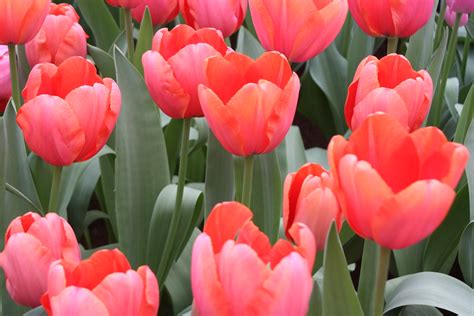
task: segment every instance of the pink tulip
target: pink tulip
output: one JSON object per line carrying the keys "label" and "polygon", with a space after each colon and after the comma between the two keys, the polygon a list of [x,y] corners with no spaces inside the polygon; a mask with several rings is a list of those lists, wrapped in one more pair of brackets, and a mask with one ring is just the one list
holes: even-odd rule
{"label": "pink tulip", "polygon": [[312,288],[312,280],[310,272],[315,254],[315,245],[313,236],[305,225],[296,225],[292,232],[293,239],[299,244],[295,247],[288,242],[281,240],[272,248],[267,236],[258,230],[251,220],[252,212],[244,206],[234,201],[217,205],[210,214],[204,227],[204,231],[196,240],[193,247],[191,274],[191,280],[194,297],[194,312],[199,315],[306,315]]}
{"label": "pink tulip", "polygon": [[51,4],[49,14],[39,32],[34,39],[25,45],[27,57],[30,66],[45,62],[52,63],[58,65],[68,58],[75,56],[85,57],[87,53],[87,36],[79,23],[79,17],[74,9],[74,7],[68,4],[63,3],[61,4]]}
{"label": "pink tulip", "polygon": [[4,45],[0,45],[0,113],[4,111],[9,100],[11,96],[11,84],[10,73],[9,58],[8,47]]}
{"label": "pink tulip", "polygon": [[31,307],[39,306],[41,296],[47,291],[47,276],[51,263],[59,259],[63,259],[73,262],[80,262],[80,249],[73,231],[66,220],[53,213],[48,214],[44,217],[31,212],[13,220],[6,231],[4,252],[0,253],[0,267],[5,271],[7,290],[14,301],[19,304]]}
{"label": "pink tulip", "polygon": [[[449,26],[454,27],[455,22],[457,13],[449,6],[447,6],[444,18],[446,22]],[[464,13],[466,14],[462,14],[460,22],[459,27],[461,27],[465,26],[468,22],[469,17],[468,14]]]}
{"label": "pink tulip", "polygon": [[136,21],[141,22],[146,8],[148,5],[152,19],[152,23],[154,26],[161,25],[165,24],[171,21],[178,15],[179,11],[178,0],[144,0],[142,3],[133,9],[131,11],[133,17]]}
{"label": "pink tulip", "polygon": [[197,29],[209,27],[222,31],[224,37],[228,37],[238,30],[245,18],[247,10],[247,0],[179,0],[181,12],[187,24]]}
{"label": "pink tulip", "polygon": [[474,12],[474,1],[472,0],[447,0],[447,5],[454,11],[458,13],[463,13],[468,14]]}
{"label": "pink tulip", "polygon": [[122,315],[133,316],[157,316],[159,304],[159,289],[157,280],[153,272],[146,266],[139,267],[137,271],[131,270],[128,260],[118,249],[113,250],[104,250],[94,253],[89,259],[78,262],[70,262],[66,260],[56,261],[51,265],[48,276],[48,290],[41,299],[41,303],[50,316],[60,316],[64,315],[87,316],[91,315],[100,316],[118,316]]}
{"label": "pink tulip", "polygon": [[115,7],[119,7],[127,9],[132,9],[140,5],[144,0],[106,0],[106,2],[110,5]]}
{"label": "pink tulip", "polygon": [[265,49],[278,51],[286,55],[289,60],[293,62],[304,62],[316,56],[326,49],[334,40],[340,31],[346,18],[348,10],[347,0],[250,0],[250,9],[252,17],[258,37]]}

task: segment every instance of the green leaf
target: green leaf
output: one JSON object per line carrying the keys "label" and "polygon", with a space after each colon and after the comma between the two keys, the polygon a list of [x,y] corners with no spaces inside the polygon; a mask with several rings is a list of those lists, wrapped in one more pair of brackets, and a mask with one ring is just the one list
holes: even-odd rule
{"label": "green leaf", "polygon": [[99,48],[88,44],[88,52],[94,61],[100,72],[103,77],[107,77],[111,78],[115,80],[116,78],[115,68],[114,61],[111,55]]}
{"label": "green leaf", "polygon": [[104,156],[99,159],[100,163],[100,170],[101,174],[100,183],[102,187],[102,191],[104,198],[105,206],[106,210],[109,215],[112,228],[114,232],[115,236],[118,236],[117,221],[116,215],[115,200],[115,155],[107,155],[109,156]]}
{"label": "green leaf", "polygon": [[407,306],[403,308],[399,315],[402,316],[442,316],[443,314],[438,310],[435,307],[423,305],[410,305],[412,306]]}
{"label": "green leaf", "polygon": [[427,69],[431,76],[432,80],[434,84],[434,88],[433,95],[437,87],[436,83],[438,82],[445,56],[446,52],[448,39],[449,37],[449,33],[447,29],[445,29],[443,35],[442,39],[439,46],[433,54],[433,55]]}
{"label": "green leaf", "polygon": [[254,59],[258,58],[262,54],[266,51],[265,50],[258,41],[245,27],[241,27],[238,34],[237,45],[236,51],[239,52],[244,53]]}
{"label": "green leaf", "polygon": [[171,176],[175,174],[178,158],[179,160],[180,148],[183,126],[184,120],[174,119],[165,127],[164,134],[167,150],[169,165]]}
{"label": "green leaf", "polygon": [[97,48],[98,47],[105,51],[113,44],[115,39],[119,33],[119,29],[113,17],[107,7],[105,1],[89,0],[76,0],[80,11],[87,24],[92,30]]}
{"label": "green leaf", "polygon": [[463,143],[466,136],[469,128],[474,117],[474,84],[470,90],[462,110],[456,130],[454,138],[454,142]]}
{"label": "green leaf", "polygon": [[359,278],[358,296],[360,303],[365,315],[369,315],[373,309],[372,305],[372,292],[375,287],[376,279],[376,275],[373,271],[377,271],[377,264],[379,260],[380,252],[380,248],[371,240],[366,239],[364,242],[364,246],[361,265],[361,270]]}
{"label": "green leaf", "polygon": [[397,268],[398,274],[400,276],[411,274],[423,271],[423,259],[427,242],[426,239],[417,244],[403,249],[394,251],[394,256]]}
{"label": "green leaf", "polygon": [[474,221],[471,221],[465,229],[462,235],[461,240],[459,246],[458,256],[459,264],[465,280],[467,284],[473,287],[474,283]]}
{"label": "green leaf", "polygon": [[151,219],[156,198],[163,188],[170,183],[167,155],[158,109],[150,97],[142,77],[122,53],[116,47],[114,55],[118,82],[122,95],[122,110],[116,128],[116,161],[115,165],[116,197],[116,212],[118,235],[121,250],[126,254],[133,268],[146,262],[146,256],[149,225]]}
{"label": "green leaf", "polygon": [[323,298],[323,315],[327,316],[340,315],[350,315],[355,316],[360,315],[364,315],[351,279],[342,247],[335,224],[333,223],[329,232],[325,248],[324,263]]}
{"label": "green leaf", "polygon": [[150,8],[146,7],[139,31],[138,38],[134,55],[134,64],[141,74],[143,74],[142,56],[144,53],[152,48],[153,30],[153,26],[149,9]]}
{"label": "green leaf", "polygon": [[42,306],[41,306],[27,312],[22,315],[27,316],[47,316],[47,314],[45,310],[44,310]]}
{"label": "green leaf", "polygon": [[362,60],[373,53],[375,42],[375,38],[368,35],[360,29],[357,23],[353,23],[353,33],[348,55],[347,57],[348,65],[348,76],[349,80],[352,80],[358,66]]}
{"label": "green leaf", "polygon": [[327,151],[326,149],[318,148],[315,148],[317,147],[306,150],[306,153],[307,161],[311,163],[316,163],[321,165],[328,170],[329,170],[329,165],[327,155]]}
{"label": "green leaf", "polygon": [[284,140],[277,149],[279,164],[280,164],[281,174],[283,180],[286,178],[287,174],[295,172],[307,162],[305,150],[303,140],[298,126],[292,126]]}
{"label": "green leaf", "polygon": [[466,170],[466,176],[469,188],[470,211],[470,221],[474,220],[474,120],[473,120],[466,136],[465,145],[468,149],[471,154],[468,163]]}
{"label": "green leaf", "polygon": [[[404,277],[400,280],[395,279],[388,281],[387,289],[385,297],[386,301],[385,313],[397,307],[412,305],[424,305],[433,306],[447,310],[460,315],[472,315],[474,291],[465,284],[458,280],[450,276],[444,274],[431,272],[423,272]],[[395,287],[389,285],[395,281]]]}

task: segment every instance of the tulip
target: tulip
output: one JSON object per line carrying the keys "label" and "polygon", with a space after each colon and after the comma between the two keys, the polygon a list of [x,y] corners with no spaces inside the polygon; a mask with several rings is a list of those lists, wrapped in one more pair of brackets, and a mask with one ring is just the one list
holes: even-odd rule
{"label": "tulip", "polygon": [[146,0],[106,0],[106,2],[110,5],[115,7],[119,7],[127,9],[131,9],[135,8],[141,4],[141,3]]}
{"label": "tulip", "polygon": [[50,268],[48,276],[48,286],[47,291],[41,299],[42,305],[49,315],[75,315],[79,316],[96,315],[103,315],[118,316],[122,315],[133,316],[157,316],[159,304],[159,291],[157,279],[151,270],[146,266],[139,267],[137,271],[132,270],[126,258],[118,249],[114,250],[104,250],[94,253],[89,259],[78,262],[70,262],[66,260],[60,260],[53,263]]}
{"label": "tulip", "polygon": [[0,0],[0,44],[6,45],[15,44],[24,44],[32,39],[39,31],[48,13],[51,0]]}
{"label": "tulip", "polygon": [[403,38],[411,36],[424,26],[428,21],[433,13],[434,0],[390,1],[392,0],[349,0],[349,8],[353,18],[364,32],[372,36],[379,37],[394,37]]}
{"label": "tulip", "polygon": [[5,237],[5,249],[0,255],[0,266],[5,272],[7,290],[14,301],[19,304],[30,307],[40,306],[40,299],[47,289],[47,276],[51,263],[59,259],[63,259],[73,262],[80,262],[80,249],[73,231],[66,220],[53,213],[48,214],[44,217],[31,212],[13,220],[7,229]]}
{"label": "tulip", "polygon": [[247,0],[221,0],[217,1],[213,0],[179,0],[180,10],[186,23],[191,26],[197,29],[209,27],[217,29],[222,32],[224,37],[227,37],[231,35],[239,29],[245,17],[247,10]]}
{"label": "tulip", "polygon": [[248,156],[270,152],[277,147],[284,138],[292,123],[296,109],[300,86],[300,82],[297,74],[293,73],[287,59],[282,55],[276,52],[267,52],[255,61],[244,55],[237,53],[229,53],[224,57],[220,56],[209,58],[206,65],[207,83],[199,87],[199,96],[202,108],[211,129],[225,149],[235,155],[242,156]]}
{"label": "tulip", "polygon": [[146,7],[148,7],[150,11],[153,26],[162,25],[168,23],[174,19],[178,15],[179,11],[178,0],[144,0],[142,3],[133,9],[131,11],[132,16],[136,21],[141,22],[143,17],[144,12]]}
{"label": "tulip", "polygon": [[370,56],[363,60],[357,70],[353,81],[349,87],[345,108],[345,115],[348,126],[355,131],[371,113],[382,112],[389,114],[397,118],[403,126],[412,131],[420,127],[423,123],[429,111],[433,93],[433,85],[432,80],[428,72],[424,70],[417,72],[413,70],[409,61],[402,55],[391,54],[379,60],[375,56]]}
{"label": "tulip", "polygon": [[28,42],[25,46],[28,61],[31,66],[44,62],[51,63],[58,65],[70,57],[77,56],[86,57],[87,51],[87,36],[79,23],[79,17],[74,9],[71,5],[63,3],[58,5],[51,3],[50,12],[41,29],[32,41]]}
{"label": "tulip", "polygon": [[98,76],[94,64],[81,57],[71,57],[58,66],[47,63],[39,64],[32,69],[23,93],[25,103],[19,111],[17,117],[17,123],[23,131],[26,142],[31,150],[50,164],[56,166],[66,166],[76,162],[85,161],[92,157],[104,146],[113,130],[121,109],[121,95],[117,84],[111,79],[107,78],[103,79]]}
{"label": "tulip", "polygon": [[306,164],[296,172],[288,175],[284,184],[283,207],[283,214],[284,226],[287,238],[291,239],[290,230],[295,222],[304,223],[312,232],[316,240],[317,252],[324,249],[328,232],[332,221],[335,221],[340,231],[342,224],[342,218],[339,204],[333,189],[333,182],[332,175],[321,166],[317,164]]}
{"label": "tulip", "polygon": [[143,56],[144,75],[146,84],[153,99],[160,108],[169,116],[176,119],[199,117],[203,115],[198,96],[198,85],[206,81],[205,67],[206,58],[217,55],[225,55],[228,49],[220,33],[213,29],[202,29],[196,31],[187,25],[179,25],[170,31],[165,28],[158,31],[154,37],[151,51],[146,52]]}
{"label": "tulip", "polygon": [[[454,27],[457,13],[449,6],[447,6],[444,18],[446,22],[450,27]],[[468,14],[462,14],[460,22],[459,27],[461,27],[465,26],[468,22],[469,17]]]}
{"label": "tulip", "polygon": [[474,1],[470,0],[447,0],[447,5],[454,11],[458,13],[462,13],[469,14],[473,12],[474,12]]}
{"label": "tulip", "polygon": [[250,0],[250,10],[257,34],[260,41],[265,49],[279,51],[286,55],[289,60],[293,62],[304,62],[316,56],[326,49],[334,40],[340,31],[345,21],[348,10],[347,0]]}
{"label": "tulip", "polygon": [[417,243],[431,234],[443,221],[455,197],[455,188],[463,172],[469,157],[468,150],[462,145],[448,141],[442,131],[434,127],[423,128],[411,133],[394,117],[384,114],[376,114],[371,116],[353,133],[348,141],[341,136],[334,137],[329,146],[328,153],[329,161],[337,183],[337,189],[345,217],[352,229],[361,237],[371,239],[383,247],[391,249],[401,249]]}
{"label": "tulip", "polygon": [[302,225],[293,230],[295,239],[301,242],[301,249],[296,249],[286,241],[281,241],[272,249],[267,236],[258,230],[251,220],[252,212],[241,204],[234,202],[217,204],[210,214],[204,227],[204,232],[198,236],[193,246],[191,270],[191,281],[194,298],[193,311],[198,315],[306,315],[312,288],[312,280],[310,272],[312,265],[308,265],[308,260],[314,260],[315,250],[314,238],[306,226]]}
{"label": "tulip", "polygon": [[0,112],[4,112],[7,104],[12,94],[11,87],[10,71],[9,64],[8,47],[4,45],[0,45]]}

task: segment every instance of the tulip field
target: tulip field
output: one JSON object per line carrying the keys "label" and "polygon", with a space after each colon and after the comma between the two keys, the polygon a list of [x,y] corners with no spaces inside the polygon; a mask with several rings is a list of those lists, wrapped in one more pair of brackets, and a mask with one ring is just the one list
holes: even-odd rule
{"label": "tulip field", "polygon": [[474,316],[474,0],[0,0],[0,315],[53,316],[301,316],[368,316],[451,315]]}

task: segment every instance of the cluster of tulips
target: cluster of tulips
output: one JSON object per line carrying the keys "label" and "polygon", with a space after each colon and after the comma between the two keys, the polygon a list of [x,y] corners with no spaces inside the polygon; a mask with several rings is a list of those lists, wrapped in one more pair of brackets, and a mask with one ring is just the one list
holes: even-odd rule
{"label": "cluster of tulips", "polygon": [[[120,7],[129,61],[139,60],[149,95],[166,116],[183,122],[176,200],[167,238],[173,240],[180,232],[192,119],[204,117],[212,134],[226,151],[244,160],[241,196],[238,201],[223,201],[212,208],[192,246],[190,281],[194,300],[191,312],[196,315],[307,315],[313,290],[313,275],[317,253],[324,252],[331,227],[340,232],[345,222],[358,235],[377,244],[381,259],[377,277],[383,286],[374,289],[371,316],[383,313],[384,291],[391,251],[415,245],[433,233],[445,219],[456,197],[456,188],[469,160],[469,151],[464,145],[452,142],[437,128],[447,77],[435,82],[426,70],[414,70],[407,57],[397,54],[397,39],[410,37],[427,23],[434,11],[434,0],[400,1],[376,0],[106,0],[109,7]],[[81,260],[81,249],[72,227],[58,213],[58,197],[63,168],[92,159],[110,142],[123,106],[121,89],[114,79],[102,77],[91,60],[87,59],[87,35],[73,6],[66,3],[55,4],[47,0],[0,0],[0,45],[0,64],[0,96],[2,111],[8,106],[17,108],[16,122],[30,151],[52,167],[53,174],[48,212],[45,216],[30,212],[14,219],[5,230],[5,249],[0,254],[0,267],[4,272],[7,292],[17,304],[34,308],[41,306],[50,315],[158,315],[161,288],[170,266],[160,266],[157,273],[145,264],[135,269],[119,249],[99,250]],[[283,186],[282,238],[274,242],[252,221],[251,200],[255,156],[272,153],[284,140],[294,120],[300,93],[300,76],[292,70],[323,52],[341,31],[349,11],[359,27],[370,36],[388,38],[388,54],[381,58],[369,56],[362,60],[348,89],[344,114],[350,133],[332,137],[327,152],[329,171],[319,164],[309,163],[287,176]],[[258,40],[267,51],[255,59],[231,49],[225,39],[238,31],[249,9]],[[171,29],[161,28],[155,33],[148,51],[135,50],[134,23],[140,23],[148,13],[154,26],[163,25],[175,19],[179,12],[185,22]],[[448,0],[444,11],[446,22],[456,30],[467,23],[468,14],[474,11],[474,0]],[[21,95],[17,66],[23,48],[30,70]],[[163,256],[176,256],[167,242]],[[454,62],[448,56],[448,72]]]}

